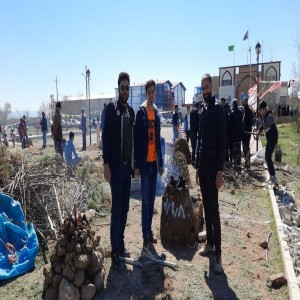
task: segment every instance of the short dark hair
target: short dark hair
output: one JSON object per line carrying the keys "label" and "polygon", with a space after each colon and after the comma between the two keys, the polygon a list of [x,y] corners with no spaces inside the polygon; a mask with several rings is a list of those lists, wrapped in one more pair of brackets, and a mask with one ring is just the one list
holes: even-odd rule
{"label": "short dark hair", "polygon": [[222,97],[220,100],[226,102],[226,99]]}
{"label": "short dark hair", "polygon": [[62,108],[61,107],[61,103],[59,102],[57,102],[56,107]]}
{"label": "short dark hair", "polygon": [[74,132],[70,131],[69,135],[69,139],[75,138],[73,137],[75,136]]}
{"label": "short dark hair", "polygon": [[232,104],[233,109],[234,108],[238,108],[238,103],[237,99],[233,99]]}
{"label": "short dark hair", "polygon": [[176,103],[175,108],[175,109],[179,107],[178,106]]}
{"label": "short dark hair", "polygon": [[154,86],[154,91],[156,87],[155,82],[152,78],[151,80],[148,80],[145,85],[146,95],[147,93],[148,88],[151,88],[149,87]]}
{"label": "short dark hair", "polygon": [[128,80],[128,81],[130,85],[130,78],[128,73],[126,72],[122,72],[119,74],[118,81],[118,86],[120,86],[120,82],[123,80]]}
{"label": "short dark hair", "polygon": [[207,73],[203,75],[201,81],[201,83],[204,79],[208,79],[211,85],[212,83],[211,75],[208,73]]}
{"label": "short dark hair", "polygon": [[266,108],[267,106],[267,105],[266,101],[262,100],[259,105],[259,108]]}

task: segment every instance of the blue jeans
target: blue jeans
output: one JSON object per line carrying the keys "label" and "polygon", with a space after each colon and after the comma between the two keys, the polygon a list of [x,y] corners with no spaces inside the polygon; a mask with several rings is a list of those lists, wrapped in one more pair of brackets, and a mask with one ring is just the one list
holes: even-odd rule
{"label": "blue jeans", "polygon": [[63,157],[63,150],[62,141],[58,140],[54,140],[55,147],[55,151],[58,153]]}
{"label": "blue jeans", "polygon": [[131,183],[131,164],[124,164],[117,170],[112,170],[111,175],[111,180],[110,182],[112,198],[111,216],[110,233],[112,253],[113,252],[121,253],[124,249],[124,233],[126,225],[127,219],[127,215],[129,208],[130,191]]}
{"label": "blue jeans", "polygon": [[156,191],[157,173],[157,163],[156,161],[148,163],[146,163],[145,168],[141,174],[141,183],[142,205],[142,231],[144,239],[148,237],[151,231],[155,198]]}
{"label": "blue jeans", "polygon": [[66,161],[67,165],[68,166],[72,166],[76,165],[80,163],[82,159],[82,157],[78,157],[76,158],[75,158],[70,161]]}
{"label": "blue jeans", "polygon": [[177,126],[173,125],[173,139],[175,143],[176,140],[179,136],[179,132]]}
{"label": "blue jeans", "polygon": [[42,147],[45,148],[46,148],[46,139],[47,131],[43,131],[42,133],[43,137],[43,143]]}

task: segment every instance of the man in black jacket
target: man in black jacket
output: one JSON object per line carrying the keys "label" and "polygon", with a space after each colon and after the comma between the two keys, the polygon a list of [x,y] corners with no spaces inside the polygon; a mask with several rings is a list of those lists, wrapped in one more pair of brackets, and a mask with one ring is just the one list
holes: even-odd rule
{"label": "man in black jacket", "polygon": [[230,135],[230,150],[232,159],[234,166],[236,169],[240,169],[241,165],[241,152],[242,130],[242,125],[243,113],[239,110],[238,106],[238,102],[235,98],[232,102],[232,111],[230,115],[229,129]]}
{"label": "man in black jacket", "polygon": [[245,159],[245,169],[249,169],[250,167],[250,142],[252,129],[253,121],[253,115],[251,110],[249,106],[248,105],[248,98],[244,97],[243,101],[243,105],[244,109],[243,116],[242,125],[243,135],[242,139],[243,151]]}
{"label": "man in black jacket", "polygon": [[212,97],[212,82],[210,74],[205,74],[202,78],[202,84],[203,96],[206,106],[201,109],[199,117],[199,132],[197,152],[197,171],[196,178],[197,184],[200,184],[204,208],[207,236],[207,242],[200,251],[200,255],[206,256],[215,250],[215,260],[214,269],[215,273],[219,274],[223,273],[221,254],[221,230],[219,210],[218,199],[218,190],[223,184],[223,170],[225,154],[225,118],[224,111],[221,105],[216,104],[214,95]]}
{"label": "man in black jacket", "polygon": [[173,140],[174,144],[175,142],[179,136],[179,127],[181,122],[180,120],[180,116],[178,112],[178,105],[175,105],[175,111],[172,116],[173,133]]}
{"label": "man in black jacket", "polygon": [[264,129],[265,133],[265,134],[267,142],[265,150],[265,158],[268,168],[269,173],[270,175],[269,184],[274,185],[277,181],[277,179],[276,179],[274,166],[272,160],[272,155],[274,151],[277,147],[278,139],[278,131],[272,115],[272,111],[269,110],[265,101],[263,99],[259,105],[258,111],[262,122],[262,124],[257,134],[259,136]]}
{"label": "man in black jacket", "polygon": [[112,197],[111,218],[110,233],[112,253],[111,252],[112,264],[116,266],[120,270],[124,268],[125,264],[118,258],[125,255],[124,234],[129,206],[131,178],[134,168],[134,163],[133,150],[134,146],[133,135],[133,128],[135,115],[133,109],[127,103],[129,95],[130,83],[129,75],[125,72],[121,72],[118,79],[119,99],[115,102],[111,102],[107,105],[106,110],[105,125],[102,134],[103,147],[104,175],[106,181],[110,183]]}
{"label": "man in black jacket", "polygon": [[198,101],[194,106],[190,114],[190,134],[192,150],[192,165],[195,166],[196,160],[195,162],[197,140],[198,136],[199,126],[199,112],[198,107],[199,109],[200,102]]}

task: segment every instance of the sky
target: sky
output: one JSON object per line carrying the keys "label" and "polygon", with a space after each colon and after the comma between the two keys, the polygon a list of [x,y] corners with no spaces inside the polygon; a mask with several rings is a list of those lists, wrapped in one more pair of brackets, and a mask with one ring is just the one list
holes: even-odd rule
{"label": "sky", "polygon": [[[58,99],[68,96],[85,95],[85,79],[82,74],[87,66],[91,73],[90,94],[114,93],[119,72],[126,71],[130,74],[131,83],[135,82],[142,83],[150,79],[159,80],[182,81],[186,88],[186,102],[191,102],[195,86],[199,86],[203,73],[218,75],[219,67],[247,63],[248,45],[252,50],[252,64],[255,60],[255,46],[258,40],[264,49],[260,57],[264,62],[281,60],[281,80],[288,80],[292,78],[292,64],[297,59],[293,41],[300,32],[300,0],[283,1],[277,0],[228,1],[166,0],[126,0],[0,0],[0,108],[8,101],[14,111],[24,110],[37,111],[43,102],[49,102],[51,93],[56,96],[55,80],[57,75],[58,85]],[[235,44],[234,61],[233,52],[228,52],[228,46]],[[248,29],[249,39],[243,42],[243,38]]]}

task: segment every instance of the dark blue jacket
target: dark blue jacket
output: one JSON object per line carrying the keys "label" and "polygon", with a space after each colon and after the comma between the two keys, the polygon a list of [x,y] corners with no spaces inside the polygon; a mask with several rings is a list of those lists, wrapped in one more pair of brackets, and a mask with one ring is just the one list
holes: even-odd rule
{"label": "dark blue jacket", "polygon": [[249,106],[247,105],[244,109],[243,119],[242,123],[243,127],[243,131],[251,132],[252,131],[253,119],[253,115],[251,110]]}
{"label": "dark blue jacket", "polygon": [[216,167],[218,171],[223,171],[224,164],[225,158],[225,131],[226,125],[225,120],[225,116],[223,107],[214,100],[213,103],[208,104],[208,108],[201,108],[199,116],[199,133],[198,137],[197,158],[197,168],[199,168],[201,164],[208,166],[212,165]]}
{"label": "dark blue jacket", "polygon": [[[122,161],[122,142],[123,132],[122,128],[123,120],[123,109],[122,104],[118,101],[112,101],[107,105],[106,110],[105,124],[102,132],[103,150],[103,157],[104,163],[108,163],[111,169],[112,170],[116,170],[121,167]],[[132,126],[134,126],[134,121],[135,115],[133,109],[128,104]],[[132,168],[133,169],[134,158],[133,153],[133,146],[131,158]],[[134,140],[132,136],[132,143],[134,143]],[[133,128],[131,132],[134,132]]]}
{"label": "dark blue jacket", "polygon": [[[146,102],[144,102],[139,108],[136,115],[135,128],[135,133],[134,137],[135,145],[134,153],[135,159],[135,168],[139,169],[142,174],[145,169],[146,161],[147,163],[148,147],[148,129],[149,125],[148,116],[146,108]],[[158,169],[163,167],[163,160],[161,148],[160,135],[160,116],[156,106],[154,106],[155,118],[155,136],[156,150]]]}
{"label": "dark blue jacket", "polygon": [[41,131],[43,132],[47,131],[46,132],[48,131],[47,121],[46,117],[42,117],[42,119],[40,123],[41,127]]}

